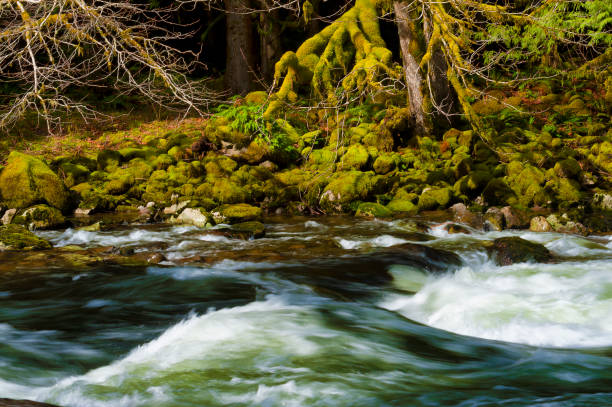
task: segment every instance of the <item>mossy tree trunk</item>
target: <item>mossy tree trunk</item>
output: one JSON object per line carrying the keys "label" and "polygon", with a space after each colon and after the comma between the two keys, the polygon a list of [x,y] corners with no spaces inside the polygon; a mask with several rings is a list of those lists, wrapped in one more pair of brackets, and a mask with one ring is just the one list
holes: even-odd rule
{"label": "mossy tree trunk", "polygon": [[428,18],[423,15],[418,16],[419,10],[410,8],[405,2],[394,1],[393,6],[399,38],[403,64],[404,75],[408,93],[408,102],[415,124],[416,134],[426,134],[431,132],[436,121],[439,125],[444,117],[448,117],[457,112],[456,96],[452,90],[450,83],[447,77],[447,65],[444,53],[440,47],[433,48],[425,70],[420,64],[432,37],[432,29]]}
{"label": "mossy tree trunk", "polygon": [[415,129],[418,135],[427,133],[429,127],[428,123],[429,121],[423,108],[424,104],[424,98],[423,91],[424,79],[417,61],[423,55],[423,46],[420,42],[415,23],[417,19],[413,19],[404,3],[396,0],[393,4],[402,55],[404,74],[408,95],[408,102],[412,116],[415,122]]}

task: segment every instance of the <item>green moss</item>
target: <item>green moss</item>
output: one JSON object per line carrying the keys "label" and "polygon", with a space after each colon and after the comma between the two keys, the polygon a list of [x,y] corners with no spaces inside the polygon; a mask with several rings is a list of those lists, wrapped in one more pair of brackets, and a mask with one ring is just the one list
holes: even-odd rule
{"label": "green moss", "polygon": [[386,207],[378,203],[366,202],[359,204],[355,215],[359,217],[372,218],[386,218],[392,216],[392,211]]}
{"label": "green moss", "polygon": [[31,230],[43,230],[57,228],[65,225],[66,220],[62,214],[58,209],[50,207],[46,205],[36,205],[25,210],[13,219],[13,223],[27,226]]}
{"label": "green moss", "polygon": [[97,166],[98,170],[102,171],[111,172],[118,168],[122,159],[121,155],[118,151],[112,150],[103,150],[97,153]]}
{"label": "green moss", "polygon": [[385,153],[378,156],[374,162],[373,167],[374,171],[378,174],[384,175],[394,170],[396,167],[399,160],[397,156],[398,155]]}
{"label": "green moss", "polygon": [[236,204],[234,205],[223,205],[212,211],[212,215],[216,223],[228,223],[232,224],[245,222],[248,221],[254,221],[260,219],[262,215],[262,210],[260,208],[246,204]]}
{"label": "green moss", "polygon": [[178,146],[174,146],[167,151],[167,154],[173,158],[177,161],[184,159],[186,155],[185,151],[182,147]]}
{"label": "green moss", "polygon": [[228,157],[222,156],[215,156],[206,158],[205,168],[207,175],[208,179],[230,175],[236,168],[238,164],[235,161]]}
{"label": "green moss", "polygon": [[364,146],[360,144],[351,145],[342,157],[341,162],[342,168],[346,170],[359,170],[364,168],[367,164],[370,157],[367,150]]}
{"label": "green moss", "polygon": [[22,226],[16,225],[4,225],[0,227],[0,248],[18,250],[31,249],[36,250],[45,249],[49,249],[52,247],[51,243],[35,235]]}
{"label": "green moss", "polygon": [[320,167],[329,167],[334,163],[337,156],[336,152],[333,151],[328,148],[317,150],[312,150],[308,156],[308,160],[309,164]]}
{"label": "green moss", "polygon": [[245,97],[245,101],[246,103],[257,104],[261,105],[266,103],[268,99],[268,93],[264,91],[256,91],[248,93]]}
{"label": "green moss", "polygon": [[506,183],[503,178],[495,178],[488,182],[482,193],[482,197],[489,206],[504,205],[508,204],[511,199],[516,197],[514,192]]}
{"label": "green moss", "polygon": [[75,164],[70,162],[63,162],[57,168],[56,172],[64,181],[66,187],[70,188],[75,185],[83,182],[87,181],[90,173],[89,169],[85,166],[79,164]]}
{"label": "green moss", "polygon": [[270,148],[267,144],[260,140],[254,140],[247,146],[245,150],[240,153],[240,159],[250,164],[258,164],[262,162],[267,158],[270,153]]}
{"label": "green moss", "polygon": [[560,178],[556,184],[556,190],[558,198],[560,203],[570,204],[579,202],[582,198],[582,194],[580,190],[580,185],[576,181],[564,178]]}
{"label": "green moss", "polygon": [[216,202],[228,204],[244,202],[248,200],[249,195],[246,189],[237,184],[232,182],[228,179],[223,178],[221,179],[215,179],[212,184],[209,197],[216,201]]}
{"label": "green moss", "polygon": [[569,159],[562,160],[558,162],[554,165],[554,170],[558,177],[572,178],[576,179],[575,178],[579,176],[582,171],[580,165],[576,160],[572,158],[567,158]]}
{"label": "green moss", "polygon": [[45,163],[38,159],[27,155],[12,151],[8,158],[7,166],[5,167],[0,175],[0,195],[6,202],[8,207],[19,208],[24,208],[39,202],[44,202],[61,210],[67,210],[69,206],[69,196],[62,181]]}
{"label": "green moss", "polygon": [[453,191],[449,188],[441,188],[439,189],[429,188],[424,189],[419,198],[418,205],[419,210],[430,210],[434,209],[445,208],[449,206],[452,202],[453,196]]}
{"label": "green moss", "polygon": [[347,172],[341,172],[334,174],[333,178],[325,188],[319,200],[320,206],[327,211],[347,211],[351,209],[351,205],[359,201],[366,201],[370,196],[378,191],[381,187],[381,178],[372,172],[349,171]]}
{"label": "green moss", "polygon": [[516,162],[512,162],[507,167],[507,183],[515,193],[518,204],[525,207],[529,207],[533,205],[545,205],[550,200],[550,196],[543,187],[545,180],[545,175],[543,171],[528,164],[523,166]]}
{"label": "green moss", "polygon": [[486,99],[480,100],[473,104],[472,108],[475,113],[482,116],[489,116],[497,114],[506,108],[502,103],[495,98],[488,98]]}

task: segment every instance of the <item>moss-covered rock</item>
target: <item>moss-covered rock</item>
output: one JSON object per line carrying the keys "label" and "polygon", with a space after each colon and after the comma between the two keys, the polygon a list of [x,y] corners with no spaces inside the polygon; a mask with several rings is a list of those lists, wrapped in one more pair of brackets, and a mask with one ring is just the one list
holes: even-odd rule
{"label": "moss-covered rock", "polygon": [[378,203],[364,202],[359,205],[356,212],[356,216],[360,217],[369,218],[387,218],[392,216],[392,211],[388,208]]}
{"label": "moss-covered rock", "polygon": [[117,151],[108,149],[98,152],[97,157],[97,166],[98,170],[102,171],[111,172],[118,168],[121,162],[122,158],[121,154]]}
{"label": "moss-covered rock", "polygon": [[574,179],[578,177],[582,170],[578,161],[572,158],[567,158],[569,159],[562,160],[558,162],[554,165],[554,170],[556,174],[560,177],[562,177]]}
{"label": "moss-covered rock", "polygon": [[14,225],[4,225],[0,226],[0,250],[27,250],[29,249],[34,250],[49,249],[52,247],[51,243],[35,235],[24,227],[19,225]]}
{"label": "moss-covered rock", "polygon": [[56,172],[63,180],[66,186],[66,187],[70,188],[75,185],[87,181],[90,174],[89,168],[83,165],[77,164],[70,162],[66,161],[61,163],[57,166]]}
{"label": "moss-covered rock", "polygon": [[367,165],[369,158],[368,150],[364,146],[360,144],[356,144],[350,146],[347,150],[342,157],[341,162],[342,168],[346,170],[358,170],[362,169]]}
{"label": "moss-covered rock", "polygon": [[447,208],[452,202],[453,197],[453,193],[451,189],[447,187],[448,188],[425,188],[421,194],[419,198],[418,205],[419,210],[427,210],[440,209]]}
{"label": "moss-covered rock", "polygon": [[408,215],[412,215],[418,213],[418,207],[412,201],[403,199],[394,198],[387,204],[387,208],[394,213],[398,213]]}
{"label": "moss-covered rock", "polygon": [[399,160],[397,156],[393,154],[384,153],[378,156],[374,162],[373,167],[374,171],[378,174],[384,175],[394,170],[396,167]]}
{"label": "moss-covered rock", "polygon": [[516,196],[514,192],[506,183],[502,178],[495,178],[488,182],[482,193],[482,197],[488,205],[504,205],[508,203],[512,198]]}
{"label": "moss-covered rock", "polygon": [[262,215],[262,210],[260,208],[246,204],[236,204],[234,205],[222,205],[211,212],[211,214],[216,223],[227,223],[231,224],[240,223],[248,221],[252,221],[260,219]]}
{"label": "moss-covered rock", "polygon": [[58,228],[63,226],[66,224],[66,220],[62,214],[58,209],[44,205],[36,205],[25,210],[13,219],[13,223],[23,225],[27,227],[31,230],[42,230]]}
{"label": "moss-covered rock", "polygon": [[339,172],[335,174],[320,196],[319,203],[324,210],[332,212],[336,211],[341,212],[357,209],[350,206],[358,201],[365,201],[381,187],[381,178],[372,172],[349,171],[347,172]]}
{"label": "moss-covered rock", "polygon": [[167,154],[160,154],[153,160],[152,164],[155,170],[165,170],[170,166],[175,164],[176,163],[175,159]]}
{"label": "moss-covered rock", "polygon": [[69,205],[69,195],[63,183],[57,175],[42,161],[36,158],[17,152],[11,152],[8,158],[7,166],[5,167],[0,175],[0,195],[6,203],[8,207],[17,208],[24,208],[40,202],[46,203],[63,211],[68,209]]}

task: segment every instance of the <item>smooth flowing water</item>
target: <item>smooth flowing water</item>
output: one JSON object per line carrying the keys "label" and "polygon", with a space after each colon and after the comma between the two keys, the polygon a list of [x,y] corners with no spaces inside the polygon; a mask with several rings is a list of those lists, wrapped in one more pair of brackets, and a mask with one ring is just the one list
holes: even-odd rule
{"label": "smooth flowing water", "polygon": [[[442,224],[417,231],[412,221],[361,221],[339,218],[291,219],[268,224],[267,238],[249,241],[232,240],[191,227],[134,226],[110,232],[63,231],[43,233],[57,245],[79,244],[88,247],[113,245],[162,252],[169,261],[149,268],[100,267],[78,271],[53,268],[7,273],[0,276],[0,397],[23,398],[70,406],[600,406],[612,406],[612,237],[581,237],[548,233],[515,232],[448,234]],[[433,274],[416,265],[376,265],[376,248],[395,246],[409,242],[458,253],[463,265]],[[485,242],[510,234],[543,244],[556,256],[553,263],[497,266],[488,258]]]}

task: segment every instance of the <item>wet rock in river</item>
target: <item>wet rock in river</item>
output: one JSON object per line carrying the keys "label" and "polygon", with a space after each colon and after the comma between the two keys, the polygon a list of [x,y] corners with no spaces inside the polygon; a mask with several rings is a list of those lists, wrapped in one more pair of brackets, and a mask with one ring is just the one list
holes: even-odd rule
{"label": "wet rock in river", "polygon": [[232,224],[261,219],[262,213],[262,209],[248,204],[236,204],[234,205],[223,205],[211,212],[211,214],[216,223],[228,223]]}
{"label": "wet rock in river", "polygon": [[521,229],[529,227],[531,217],[528,211],[526,211],[508,206],[501,209],[501,213],[504,215],[505,225],[507,229]]}
{"label": "wet rock in river", "polygon": [[211,231],[211,235],[212,234],[223,236],[229,238],[245,240],[256,239],[261,238],[265,236],[265,227],[263,223],[256,221],[248,221],[236,224],[235,224],[230,228],[226,228],[218,229]]}
{"label": "wet rock in river", "polygon": [[169,223],[178,224],[189,225],[193,225],[199,227],[205,227],[210,221],[209,216],[205,213],[204,213],[199,209],[195,208],[185,208],[177,218],[171,218]]}
{"label": "wet rock in river", "polygon": [[58,407],[58,406],[50,404],[38,402],[27,400],[17,400],[4,398],[0,398],[0,407]]}
{"label": "wet rock in river", "polygon": [[541,263],[548,262],[552,259],[552,255],[546,247],[540,244],[528,241],[519,237],[503,237],[494,240],[487,250],[489,254],[498,265],[503,266],[524,262],[536,262]]}
{"label": "wet rock in river", "polygon": [[0,226],[0,250],[34,250],[49,249],[52,247],[51,243],[35,235],[24,227],[19,225],[14,225],[6,225]]}
{"label": "wet rock in river", "polygon": [[537,232],[548,232],[552,231],[552,228],[544,216],[538,216],[533,218],[532,218],[530,222],[530,231]]}
{"label": "wet rock in river", "polygon": [[504,215],[499,208],[495,207],[490,207],[486,212],[484,216],[484,227],[485,231],[502,231],[505,227],[505,219]]}
{"label": "wet rock in river", "polygon": [[46,205],[36,205],[25,210],[13,219],[12,223],[25,225],[31,230],[41,230],[56,229],[66,225],[66,220],[59,210]]}

